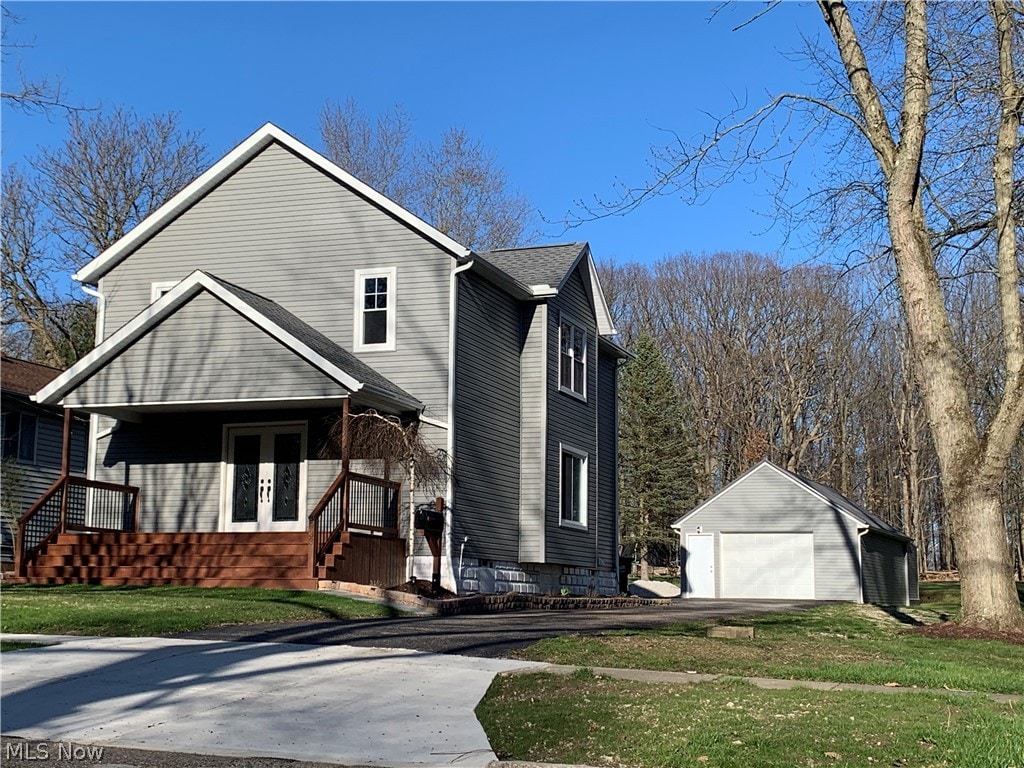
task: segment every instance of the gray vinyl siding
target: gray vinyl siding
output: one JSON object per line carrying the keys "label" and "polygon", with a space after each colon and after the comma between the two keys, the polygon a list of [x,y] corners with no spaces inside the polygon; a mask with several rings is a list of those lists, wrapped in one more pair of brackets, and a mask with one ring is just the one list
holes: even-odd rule
{"label": "gray vinyl siding", "polygon": [[862,537],[863,596],[864,602],[890,606],[907,605],[906,563],[905,559],[906,549],[904,542],[871,531]]}
{"label": "gray vinyl siding", "polygon": [[617,567],[617,515],[618,507],[617,492],[618,488],[617,447],[617,374],[618,361],[610,355],[601,354],[598,359],[597,387],[598,401],[598,447],[597,478],[599,520],[600,530],[598,544],[599,565],[603,567]]}
{"label": "gray vinyl siding", "polygon": [[[721,562],[721,533],[814,533],[814,579],[816,600],[860,601],[860,579],[858,527],[847,515],[809,492],[769,466],[765,466],[753,472],[709,502],[698,512],[684,520],[682,526],[682,543],[687,533],[695,533],[698,525],[704,533],[714,533],[716,565]],[[720,567],[715,567],[716,594],[721,594]]]}
{"label": "gray vinyl siding", "polygon": [[105,334],[110,335],[150,303],[151,283],[181,279],[199,268],[277,302],[348,350],[353,348],[353,299],[355,270],[396,267],[396,351],[359,353],[360,358],[424,403],[426,416],[447,421],[448,297],[452,257],[414,231],[278,145],[274,143],[148,240],[99,281],[106,299]]}
{"label": "gray vinyl siding", "polygon": [[[47,409],[23,401],[19,398],[4,397],[2,405],[2,411],[30,413],[36,415],[36,448],[34,460],[29,462],[11,458],[9,466],[6,462],[2,479],[4,496],[12,500],[13,508],[20,516],[60,477],[63,440],[63,413],[56,414]],[[88,429],[88,421],[76,418],[73,424],[71,446],[71,473],[83,477],[85,472]]]}
{"label": "gray vinyl siding", "polygon": [[147,531],[216,531],[219,525],[224,451],[224,429],[225,425],[281,422],[305,422],[307,431],[306,475],[307,479],[305,516],[309,514],[340,470],[340,461],[317,458],[326,440],[329,421],[336,416],[331,410],[306,410],[302,411],[255,411],[149,414],[141,424],[125,422],[109,437],[98,442],[96,480],[140,486],[141,528]]}
{"label": "gray vinyl siding", "polygon": [[78,386],[65,400],[69,405],[213,401],[343,396],[347,391],[245,318],[210,294],[202,292],[119,355],[89,379]]}
{"label": "gray vinyl siding", "polygon": [[454,453],[455,489],[453,541],[459,545],[466,536],[465,556],[485,560],[517,560],[519,555],[520,421],[520,310],[518,301],[471,272],[458,275],[458,288],[455,364]]}
{"label": "gray vinyl siding", "polygon": [[[546,499],[546,533],[545,538],[546,562],[581,567],[595,567],[597,558],[596,540],[600,533],[600,512],[597,508],[597,432],[596,428],[598,343],[596,333],[596,319],[578,268],[556,297],[549,301],[547,338],[548,358],[547,408],[548,426],[546,469],[547,476]],[[586,530],[560,525],[560,509],[559,496],[561,449],[562,444],[588,454],[587,467],[588,513]],[[564,312],[587,331],[588,347],[586,401],[559,390],[559,325]]]}
{"label": "gray vinyl siding", "polygon": [[545,559],[545,501],[546,379],[547,367],[545,363],[547,322],[547,304],[523,305],[522,332],[520,412],[521,416],[520,439],[520,528],[519,561],[543,563]]}

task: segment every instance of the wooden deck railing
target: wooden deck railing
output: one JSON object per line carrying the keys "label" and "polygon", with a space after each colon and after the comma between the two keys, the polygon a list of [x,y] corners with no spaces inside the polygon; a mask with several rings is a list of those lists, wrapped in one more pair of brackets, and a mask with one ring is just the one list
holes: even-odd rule
{"label": "wooden deck railing", "polygon": [[15,554],[17,575],[26,576],[27,568],[43,548],[60,534],[69,531],[136,531],[139,524],[139,488],[66,475],[58,479],[26,512],[18,521]]}
{"label": "wooden deck railing", "polygon": [[309,528],[311,543],[311,565],[315,569],[344,531],[359,530],[379,533],[386,537],[398,536],[398,513],[401,487],[400,483],[358,474],[343,470],[331,485],[309,515]]}

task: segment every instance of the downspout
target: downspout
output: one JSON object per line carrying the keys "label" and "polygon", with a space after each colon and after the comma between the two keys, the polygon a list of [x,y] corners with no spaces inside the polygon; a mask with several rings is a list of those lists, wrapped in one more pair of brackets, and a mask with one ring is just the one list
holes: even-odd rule
{"label": "downspout", "polygon": [[858,575],[859,597],[859,603],[864,604],[864,579],[862,555],[863,545],[863,537],[869,532],[869,528],[858,529]]}
{"label": "downspout", "polygon": [[[89,413],[89,432],[87,442],[87,456],[86,477],[91,480],[96,480],[96,464],[98,449],[98,442],[101,437],[98,433],[99,423],[99,414]],[[105,322],[105,295],[85,284],[79,286],[83,292],[97,300],[97,306],[94,343],[97,347],[104,340]],[[106,430],[104,436],[109,436],[119,424],[109,430]]]}
{"label": "downspout", "polygon": [[[446,444],[446,450],[449,463],[449,471],[454,465],[454,436],[456,423],[454,414],[455,398],[455,377],[457,314],[457,276],[473,267],[474,259],[469,260],[453,269],[450,274],[449,313],[449,343],[447,420],[448,424]],[[444,551],[449,552],[449,559],[451,563],[451,529],[454,485],[450,470],[445,489],[446,500],[445,505],[445,532]],[[462,558],[460,550],[460,572],[455,575],[455,592],[459,594],[462,577]],[[467,542],[463,541],[462,550]]]}

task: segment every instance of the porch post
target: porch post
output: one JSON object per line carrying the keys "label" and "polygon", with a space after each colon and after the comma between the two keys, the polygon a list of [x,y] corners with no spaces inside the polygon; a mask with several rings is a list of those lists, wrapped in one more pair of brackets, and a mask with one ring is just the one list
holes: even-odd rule
{"label": "porch post", "polygon": [[67,477],[70,473],[71,438],[72,432],[73,414],[73,410],[65,407],[64,412],[63,435],[62,452],[61,475]]}
{"label": "porch post", "polygon": [[64,413],[61,473],[61,478],[65,481],[62,486],[61,493],[60,511],[59,532],[63,534],[67,529],[67,516],[69,485],[66,481],[70,474],[70,466],[71,442],[73,418],[73,410],[65,407]]}
{"label": "porch post", "polygon": [[341,458],[342,474],[346,476],[341,490],[342,496],[342,530],[347,531],[349,527],[349,481],[347,476],[349,471],[351,454],[351,402],[349,397],[343,401],[342,408]]}

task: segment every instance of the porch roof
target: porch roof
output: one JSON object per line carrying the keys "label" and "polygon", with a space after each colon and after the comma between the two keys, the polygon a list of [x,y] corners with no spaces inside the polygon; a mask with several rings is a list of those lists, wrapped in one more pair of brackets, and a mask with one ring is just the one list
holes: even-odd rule
{"label": "porch roof", "polygon": [[[196,377],[208,365],[224,364],[213,351],[206,355],[205,339],[184,349],[174,346],[181,343],[168,331],[162,336],[153,332],[158,328],[168,329],[176,323],[185,327],[202,328],[202,318],[187,318],[186,306],[200,306],[204,300],[232,322],[235,328],[292,368],[299,377],[316,383],[314,395],[300,391],[295,399],[332,401],[355,395],[365,404],[400,412],[422,409],[422,403],[371,367],[275,302],[197,269],[34,396],[36,402],[78,407],[99,412],[121,409],[129,411],[167,407],[173,401],[175,406],[202,407],[227,401],[240,408],[248,401],[275,402],[272,377],[265,374],[261,359],[254,363],[255,370],[242,370],[244,384],[238,397],[218,398],[195,387],[184,401],[171,384]],[[105,372],[118,373],[117,366],[128,369],[133,355],[143,366],[149,396],[111,378],[102,397],[96,397],[96,384]],[[164,370],[150,361],[170,349],[172,355],[164,360]],[[254,390],[266,385],[270,397],[254,396]],[[219,335],[232,339],[231,330]],[[224,381],[215,383],[223,390]]]}

